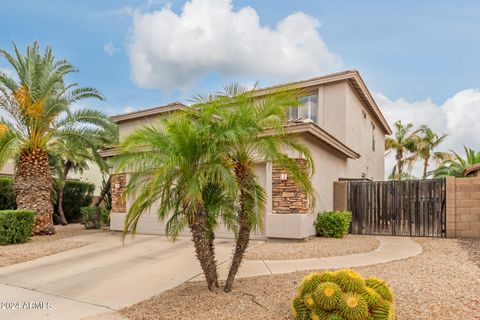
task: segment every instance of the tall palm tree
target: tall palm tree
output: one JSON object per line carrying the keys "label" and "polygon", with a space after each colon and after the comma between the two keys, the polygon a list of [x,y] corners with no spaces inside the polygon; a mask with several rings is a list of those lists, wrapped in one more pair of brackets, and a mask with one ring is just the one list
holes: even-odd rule
{"label": "tall palm tree", "polygon": [[[313,161],[309,149],[305,147],[297,137],[285,133],[284,127],[287,121],[287,111],[289,107],[301,105],[298,98],[302,92],[289,88],[270,93],[260,99],[256,97],[254,92],[238,85],[233,85],[225,88],[224,92],[211,96],[200,96],[195,99],[196,105],[201,111],[205,106],[214,108],[221,122],[231,127],[232,132],[244,132],[232,136],[229,140],[224,151],[233,165],[233,169],[239,186],[237,222],[239,226],[235,250],[224,291],[228,292],[232,290],[233,283],[249,243],[251,231],[261,227],[266,200],[265,192],[254,172],[255,164],[259,161],[270,161],[284,167],[301,189],[306,192],[311,209],[315,206],[315,193],[311,182],[310,175],[313,171]],[[307,165],[303,166],[285,154],[286,150],[293,151],[306,160]]]}
{"label": "tall palm tree", "polygon": [[391,175],[397,179],[404,176],[405,170],[405,166],[410,167],[415,162],[418,157],[417,151],[418,149],[418,131],[413,131],[413,124],[409,123],[405,125],[399,120],[394,123],[395,132],[393,136],[386,137],[385,146],[386,153],[395,152],[395,161],[396,159],[395,173]]}
{"label": "tall palm tree", "polygon": [[142,214],[158,203],[156,212],[160,220],[166,220],[166,234],[173,239],[183,230],[188,227],[192,234],[196,255],[202,268],[209,290],[217,291],[219,287],[213,240],[214,236],[213,231],[218,222],[217,217],[221,216],[224,224],[231,228],[236,205],[235,198],[238,191],[232,165],[223,152],[225,143],[237,133],[223,130],[228,126],[221,126],[221,122],[215,121],[212,109],[199,113],[191,110],[162,119],[157,123],[137,129],[121,143],[121,154],[114,159],[115,172],[130,172],[125,194],[135,199],[127,212],[124,231],[124,236],[130,231],[135,233],[137,224]]}
{"label": "tall palm tree", "polygon": [[42,54],[37,42],[27,47],[25,55],[21,54],[15,45],[13,55],[0,48],[0,56],[6,59],[15,72],[15,78],[0,71],[0,107],[7,115],[0,119],[0,165],[8,159],[13,157],[17,159],[14,181],[14,187],[18,208],[34,210],[36,214],[33,234],[51,234],[55,232],[52,216],[53,210],[50,200],[50,191],[52,187],[52,174],[48,160],[49,150],[60,141],[74,137],[81,139],[98,134],[99,130],[98,126],[106,120],[93,110],[81,110],[71,113],[70,106],[74,103],[88,98],[105,99],[96,89],[85,87],[80,87],[75,83],[66,85],[64,77],[77,70],[65,59],[56,59],[51,48],[47,46]]}
{"label": "tall palm tree", "polygon": [[449,158],[449,154],[445,152],[435,151],[435,150],[446,138],[448,134],[439,135],[431,130],[427,125],[422,125],[419,130],[420,134],[418,138],[417,147],[417,153],[419,158],[423,160],[423,178],[425,179],[428,175],[428,169],[430,162],[430,160],[434,160],[435,162],[439,163]]}
{"label": "tall palm tree", "polygon": [[443,161],[441,165],[437,169],[432,172],[434,178],[443,178],[447,176],[452,176],[459,177],[463,176],[463,173],[466,168],[472,165],[480,163],[480,152],[477,152],[464,146],[466,158],[461,157],[460,155],[453,151],[451,151],[454,156],[454,159],[450,159]]}

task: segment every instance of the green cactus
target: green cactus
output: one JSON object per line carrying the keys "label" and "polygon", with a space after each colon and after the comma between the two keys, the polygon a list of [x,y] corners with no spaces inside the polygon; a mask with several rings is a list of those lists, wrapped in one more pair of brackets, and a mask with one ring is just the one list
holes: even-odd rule
{"label": "green cactus", "polygon": [[327,318],[329,314],[325,311],[320,308],[316,308],[310,312],[310,318],[313,320],[323,320],[327,319]]}
{"label": "green cactus", "polygon": [[390,287],[386,282],[381,279],[376,278],[372,277],[365,280],[366,285],[371,288],[372,288],[384,299],[390,302],[393,302],[393,295]]}
{"label": "green cactus", "polygon": [[312,293],[308,293],[303,296],[303,301],[307,309],[311,310],[315,308],[315,302]]}
{"label": "green cactus", "polygon": [[299,293],[302,295],[309,293],[312,293],[317,287],[322,282],[320,273],[312,273],[304,277],[299,288]]}
{"label": "green cactus", "polygon": [[373,307],[377,306],[382,300],[382,297],[372,288],[367,286],[361,294],[362,297],[367,303],[370,308]]}
{"label": "green cactus", "polygon": [[342,296],[342,291],[340,287],[336,283],[330,282],[325,282],[320,284],[314,292],[313,295],[316,304],[321,308],[325,310],[332,310],[336,309],[340,300]]}
{"label": "green cactus", "polygon": [[368,305],[364,299],[358,294],[350,292],[345,293],[340,301],[339,306],[340,314],[348,320],[366,320],[369,315]]}
{"label": "green cactus", "polygon": [[394,320],[395,318],[395,309],[393,304],[389,302],[384,300],[378,306],[374,307],[371,311],[372,319],[375,320]]}
{"label": "green cactus", "polygon": [[292,314],[295,320],[395,320],[395,309],[393,303],[393,295],[391,290],[387,283],[380,279],[372,278],[365,280],[359,275],[351,270],[344,269],[334,272],[328,271],[320,273],[313,273],[305,277],[299,286],[298,293],[292,303]]}
{"label": "green cactus", "polygon": [[323,282],[334,282],[335,274],[337,273],[330,271],[325,271],[321,273],[320,274],[320,281]]}
{"label": "green cactus", "polygon": [[343,291],[348,292],[361,292],[365,287],[365,280],[358,274],[352,270],[348,269],[344,269],[336,272],[335,277],[335,282],[341,287]]}
{"label": "green cactus", "polygon": [[302,297],[298,296],[297,295],[292,302],[291,310],[292,316],[296,319],[305,319],[305,317],[308,312],[308,310],[306,306],[303,301]]}

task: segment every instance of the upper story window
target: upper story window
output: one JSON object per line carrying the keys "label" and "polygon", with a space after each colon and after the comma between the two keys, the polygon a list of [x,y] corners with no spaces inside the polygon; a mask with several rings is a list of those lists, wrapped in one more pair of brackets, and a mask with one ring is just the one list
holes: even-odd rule
{"label": "upper story window", "polygon": [[290,107],[288,111],[288,121],[297,120],[311,120],[316,123],[318,115],[317,116],[318,110],[318,98],[316,94],[312,95],[304,96],[299,98],[301,106],[297,107]]}

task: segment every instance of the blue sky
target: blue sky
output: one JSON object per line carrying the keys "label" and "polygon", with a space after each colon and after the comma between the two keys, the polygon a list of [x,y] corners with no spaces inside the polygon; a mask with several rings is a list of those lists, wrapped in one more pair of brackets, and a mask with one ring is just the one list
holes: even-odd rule
{"label": "blue sky", "polygon": [[[222,85],[233,82],[266,85],[316,76],[345,69],[359,69],[390,124],[399,119],[419,125],[428,123],[434,130],[450,134],[443,148],[462,151],[464,145],[480,150],[480,62],[480,1],[401,1],[225,0],[161,1],[157,0],[103,1],[3,0],[0,5],[2,16],[0,23],[0,48],[11,49],[12,40],[22,49],[33,41],[52,45],[57,56],[67,58],[81,71],[69,80],[95,87],[106,95],[108,101],[87,103],[111,115],[188,99],[195,94],[221,89]],[[0,68],[6,68],[4,62],[0,60]],[[392,164],[387,159],[387,170]]]}
{"label": "blue sky", "polygon": [[[234,1],[234,11],[249,5],[256,10],[262,26],[274,28],[276,24],[290,14],[301,11],[317,19],[321,25],[318,30],[329,49],[340,56],[343,61],[343,68],[356,68],[360,70],[371,90],[385,95],[391,99],[404,98],[410,101],[430,97],[437,103],[441,103],[460,90],[479,87],[480,58],[480,1],[403,1],[394,3],[387,1],[314,1],[260,0],[256,1]],[[156,105],[175,100],[181,100],[198,91],[212,90],[221,87],[224,82],[239,81],[258,81],[262,84],[273,83],[275,79],[258,75],[254,78],[242,75],[221,76],[212,74],[187,89],[145,89],[132,82],[128,48],[132,19],[128,14],[121,12],[124,7],[139,8],[146,11],[160,10],[168,2],[176,13],[181,12],[184,1],[159,2],[129,1],[7,1],[1,3],[3,15],[0,24],[0,48],[11,48],[11,42],[15,41],[21,49],[33,40],[52,45],[58,57],[66,57],[81,70],[73,79],[85,85],[95,86],[109,98],[102,106],[112,108],[119,112],[126,106],[139,107]],[[105,53],[104,46],[111,42],[116,49],[112,56]]]}

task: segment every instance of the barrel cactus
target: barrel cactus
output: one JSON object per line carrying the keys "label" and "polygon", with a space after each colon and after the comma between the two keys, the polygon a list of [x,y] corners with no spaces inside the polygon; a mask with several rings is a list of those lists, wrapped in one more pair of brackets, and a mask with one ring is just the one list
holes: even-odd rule
{"label": "barrel cactus", "polygon": [[297,294],[292,303],[292,315],[295,320],[395,320],[395,309],[393,301],[393,294],[388,284],[383,280],[376,278],[371,278],[365,279],[352,270],[346,269],[335,271],[327,271],[320,273],[313,273],[305,277],[300,284]]}

